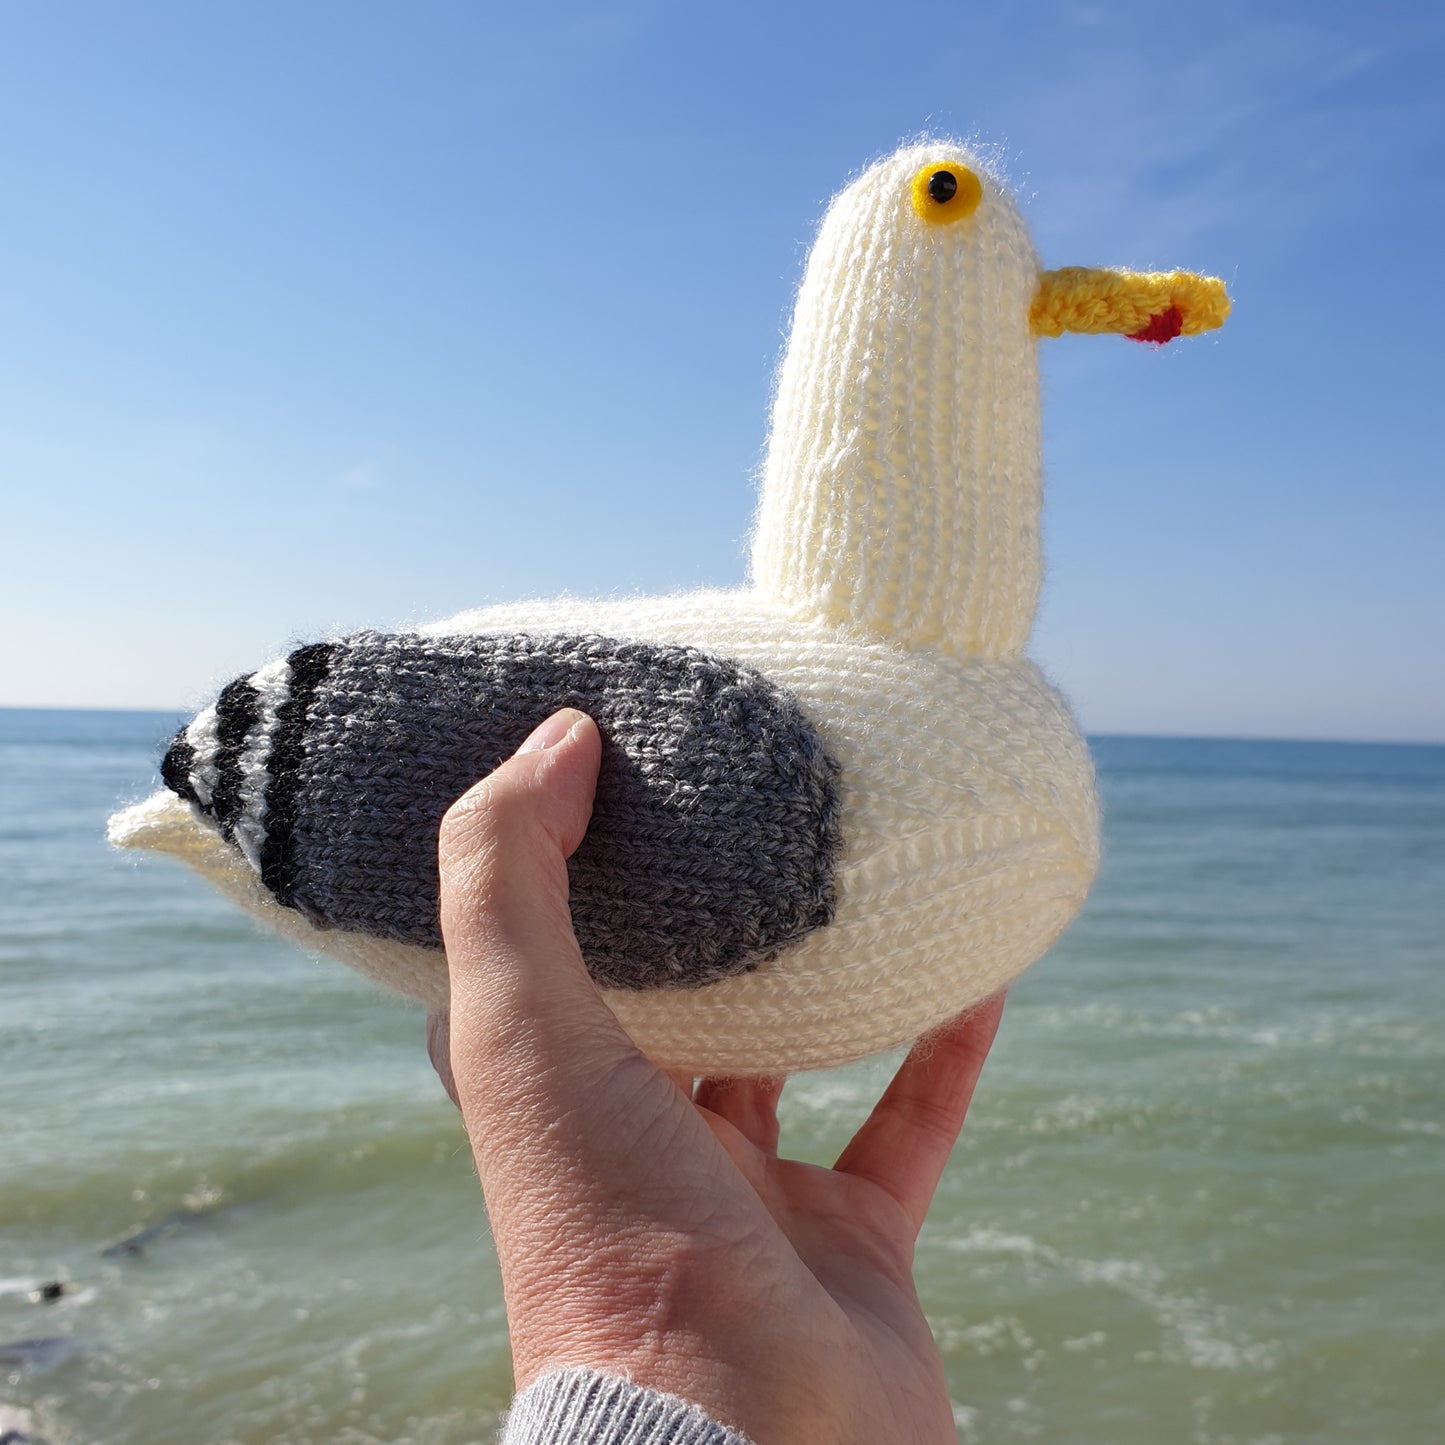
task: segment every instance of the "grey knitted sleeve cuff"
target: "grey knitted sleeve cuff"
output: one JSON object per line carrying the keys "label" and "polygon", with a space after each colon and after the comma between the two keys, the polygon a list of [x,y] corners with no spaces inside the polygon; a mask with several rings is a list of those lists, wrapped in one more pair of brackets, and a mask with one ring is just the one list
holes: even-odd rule
{"label": "grey knitted sleeve cuff", "polygon": [[543,1375],[514,1399],[498,1445],[750,1445],[748,1438],[717,1423],[697,1407],[678,1398],[636,1385],[619,1377],[603,1375],[583,1368]]}

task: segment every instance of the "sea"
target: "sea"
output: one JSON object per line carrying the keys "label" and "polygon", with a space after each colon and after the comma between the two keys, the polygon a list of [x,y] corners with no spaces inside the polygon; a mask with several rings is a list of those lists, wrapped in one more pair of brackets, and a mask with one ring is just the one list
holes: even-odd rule
{"label": "sea", "polygon": [[[919,1245],[916,1278],[948,1370],[959,1441],[1097,1445],[1342,1445],[1445,1441],[1445,747],[1101,737],[1093,741],[1106,809],[1104,868],[1082,917],[1012,991],[999,1040]],[[106,814],[150,791],[172,716],[137,713],[0,711],[0,1432],[57,1445],[452,1445],[492,1440],[511,1387],[499,1278],[464,1133],[426,1061],[421,1013],[349,973],[270,938],[171,860],[112,853],[103,841]],[[830,1163],[881,1091],[897,1056],[791,1080],[782,1103],[784,1151]]]}

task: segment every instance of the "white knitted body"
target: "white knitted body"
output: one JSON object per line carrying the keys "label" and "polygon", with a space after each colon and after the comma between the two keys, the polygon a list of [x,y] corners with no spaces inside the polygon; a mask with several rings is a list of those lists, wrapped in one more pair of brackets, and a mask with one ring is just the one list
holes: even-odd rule
{"label": "white knitted body", "polygon": [[[1081,905],[1097,864],[1098,817],[1090,760],[1066,707],[1023,653],[1040,581],[1038,381],[1027,315],[1039,268],[1014,204],[987,177],[977,215],[950,227],[924,225],[909,200],[909,179],[936,160],[976,166],[956,145],[906,150],[869,171],[834,202],[809,265],[779,383],[749,590],[610,602],[520,603],[463,614],[430,632],[592,633],[647,642],[692,644],[756,669],[797,697],[841,767],[842,835],[835,920],[750,972],[699,988],[605,994],[640,1046],[659,1063],[699,1074],[777,1074],[838,1064],[917,1037],[1007,984],[1047,948]],[[239,902],[286,934],[434,1006],[446,1003],[445,963],[436,953],[355,933],[320,931],[270,899],[253,870],[177,797],[163,793],[114,820],[114,841],[178,853]]]}
{"label": "white knitted body", "polygon": [[[644,1050],[661,1063],[699,1073],[780,1073],[841,1063],[910,1039],[1008,983],[1055,939],[1084,898],[1097,861],[1097,815],[1089,757],[1060,699],[1029,660],[958,660],[933,651],[912,653],[767,608],[749,593],[702,593],[632,601],[512,604],[465,614],[429,629],[436,632],[600,632],[613,637],[696,643],[764,671],[798,697],[843,768],[843,845],[835,922],[757,970],[698,990],[608,991],[607,1000]],[[274,903],[251,868],[173,794],[160,794],[118,822],[151,836],[116,838],[184,854],[223,891],[285,933],[435,1007],[446,1003],[445,963],[433,952],[352,933],[314,930],[301,916]]]}

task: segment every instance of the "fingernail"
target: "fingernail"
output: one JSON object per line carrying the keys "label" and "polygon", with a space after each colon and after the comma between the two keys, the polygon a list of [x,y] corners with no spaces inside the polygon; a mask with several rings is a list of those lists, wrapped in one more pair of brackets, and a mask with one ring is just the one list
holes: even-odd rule
{"label": "fingernail", "polygon": [[578,715],[575,709],[563,709],[550,717],[535,729],[519,747],[518,754],[546,750],[561,742],[568,734],[574,725]]}

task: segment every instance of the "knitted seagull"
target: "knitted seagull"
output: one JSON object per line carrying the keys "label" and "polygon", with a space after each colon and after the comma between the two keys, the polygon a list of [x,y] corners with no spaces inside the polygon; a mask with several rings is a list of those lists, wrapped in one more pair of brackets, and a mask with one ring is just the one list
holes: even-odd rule
{"label": "knitted seagull", "polygon": [[1098,818],[1090,757],[1063,702],[1024,653],[1039,593],[1041,460],[1036,338],[1066,331],[1115,332],[1158,343],[1220,325],[1229,307],[1220,281],[1189,275],[1041,269],[1014,202],[965,147],[938,141],[903,150],[867,170],[831,203],[806,269],[777,388],[748,589],[608,602],[525,603],[481,609],[407,635],[361,634],[304,647],[236,682],[179,734],[162,765],[167,789],[111,820],[113,842],[176,854],[277,929],[433,1006],[447,1001],[438,922],[436,831],[445,807],[558,706],[582,707],[602,726],[605,754],[592,825],[571,866],[573,916],[589,967],[621,1021],[657,1063],[699,1074],[775,1074],[836,1064],[912,1039],[1004,986],[1049,946],[1082,903],[1098,862]]}

